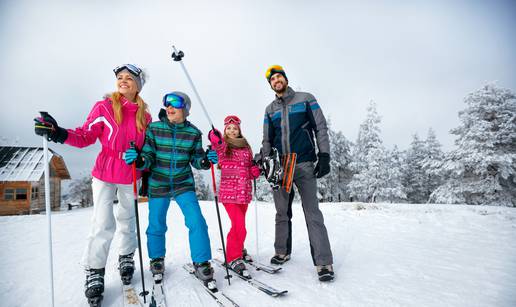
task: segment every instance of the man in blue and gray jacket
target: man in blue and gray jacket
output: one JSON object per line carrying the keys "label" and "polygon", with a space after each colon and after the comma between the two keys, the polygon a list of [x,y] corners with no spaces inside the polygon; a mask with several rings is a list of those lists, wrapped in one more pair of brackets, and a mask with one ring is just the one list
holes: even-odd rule
{"label": "man in blue and gray jacket", "polygon": [[[312,94],[301,92],[296,92],[289,86],[285,71],[278,65],[273,65],[266,71],[266,77],[271,87],[276,94],[275,100],[266,107],[264,119],[262,147],[261,151],[263,158],[271,153],[271,147],[275,147],[280,154],[296,153],[297,157],[293,181],[300,194],[309,236],[312,258],[320,280],[329,281],[334,279],[332,254],[324,219],[319,207],[316,178],[320,178],[328,174],[330,170],[330,151],[326,120],[318,103]],[[275,229],[275,254],[271,260],[271,264],[282,264],[290,259],[291,247],[291,228],[293,189],[290,194],[281,188],[273,192],[276,210]],[[314,140],[314,135],[317,142],[317,149]]]}

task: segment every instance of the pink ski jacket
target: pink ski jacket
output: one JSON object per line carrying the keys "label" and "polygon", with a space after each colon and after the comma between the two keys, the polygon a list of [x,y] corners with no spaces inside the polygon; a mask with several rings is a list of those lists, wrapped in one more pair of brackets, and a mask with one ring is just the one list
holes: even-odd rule
{"label": "pink ski jacket", "polygon": [[220,165],[221,169],[219,189],[219,199],[222,203],[239,204],[247,204],[251,202],[252,198],[252,179],[254,179],[251,170],[254,167],[252,161],[253,158],[251,150],[247,148],[232,149],[232,156],[226,156],[225,152],[227,144],[222,138],[222,144],[218,144],[219,137],[210,138],[213,149],[216,150],[219,160],[218,164]]}
{"label": "pink ski jacket", "polygon": [[[92,176],[98,179],[109,183],[118,184],[128,184],[132,183],[132,170],[130,165],[127,165],[123,159],[123,153],[129,148],[131,140],[135,142],[137,148],[141,149],[144,143],[145,135],[145,131],[138,132],[135,123],[138,106],[123,97],[121,98],[123,117],[122,123],[118,125],[115,120],[111,100],[107,98],[96,103],[90,112],[83,126],[75,129],[68,129],[68,137],[65,143],[72,146],[82,148],[94,144],[98,138],[102,146],[101,152],[98,155],[92,172]],[[147,123],[151,123],[151,116],[147,112]],[[137,178],[141,177],[141,171],[137,171]]]}

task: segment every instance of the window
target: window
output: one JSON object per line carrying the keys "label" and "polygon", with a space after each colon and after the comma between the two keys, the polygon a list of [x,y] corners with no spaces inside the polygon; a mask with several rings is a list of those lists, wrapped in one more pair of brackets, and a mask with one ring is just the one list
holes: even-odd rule
{"label": "window", "polygon": [[4,189],[4,200],[12,200],[16,199],[14,197],[14,189]]}
{"label": "window", "polygon": [[38,199],[39,193],[39,188],[37,187],[32,187],[31,197],[34,201],[34,199]]}
{"label": "window", "polygon": [[16,200],[23,200],[27,199],[27,189],[16,189]]}

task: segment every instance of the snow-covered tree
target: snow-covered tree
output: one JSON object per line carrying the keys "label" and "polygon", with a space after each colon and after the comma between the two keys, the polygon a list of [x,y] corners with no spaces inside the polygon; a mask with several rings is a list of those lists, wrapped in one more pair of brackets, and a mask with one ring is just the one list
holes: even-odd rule
{"label": "snow-covered tree", "polygon": [[349,199],[346,185],[350,182],[352,175],[349,165],[351,161],[350,143],[340,131],[337,132],[332,129],[330,121],[328,121],[328,130],[330,145],[330,169],[331,167],[330,173],[321,179],[318,180],[318,186],[319,198],[328,201],[340,201]]}
{"label": "snow-covered tree", "polygon": [[434,131],[431,127],[428,132],[427,138],[425,142],[425,157],[422,162],[423,171],[425,172],[425,199],[428,200],[432,192],[436,190],[442,183],[442,178],[436,168],[436,164],[437,166],[442,160],[443,162],[444,154],[441,149],[441,145],[438,141]]}
{"label": "snow-covered tree", "polygon": [[447,154],[443,162],[439,164],[441,173],[446,176],[445,182],[431,194],[431,201],[441,203],[457,203],[516,206],[516,96],[513,91],[489,84],[470,94],[465,98],[466,108],[459,112],[460,126],[450,131],[456,135],[456,149]]}
{"label": "snow-covered tree", "polygon": [[360,127],[356,144],[353,148],[352,162],[350,163],[350,167],[354,174],[348,186],[350,192],[350,196],[355,200],[371,202],[374,202],[382,186],[385,186],[383,179],[385,181],[384,150],[380,136],[380,131],[379,124],[381,120],[377,112],[375,103],[371,101],[367,109],[367,115],[365,120]]}
{"label": "snow-covered tree", "polygon": [[68,194],[67,199],[68,202],[77,202],[83,207],[87,207],[93,205],[92,182],[92,175],[88,174],[79,179],[73,180],[70,185]]}
{"label": "snow-covered tree", "polygon": [[196,195],[199,200],[213,200],[213,197],[212,186],[207,183],[205,178],[202,172],[196,169],[192,169],[193,174],[194,178],[196,191]]}
{"label": "snow-covered tree", "polygon": [[260,176],[256,181],[256,188],[257,200],[267,202],[273,202],[273,198],[272,189],[269,184],[266,180],[264,176]]}
{"label": "snow-covered tree", "polygon": [[423,168],[423,162],[427,155],[426,153],[425,142],[421,141],[417,134],[414,134],[410,147],[406,152],[403,170],[403,178],[402,182],[406,192],[408,202],[413,203],[427,203],[426,186],[426,181],[427,183],[425,172]]}
{"label": "snow-covered tree", "polygon": [[407,198],[406,196],[402,182],[402,158],[397,146],[395,145],[392,151],[384,150],[384,159],[383,163],[384,167],[382,174],[383,175],[382,182],[383,184],[380,188],[377,194],[378,199],[384,201],[395,202],[399,202]]}

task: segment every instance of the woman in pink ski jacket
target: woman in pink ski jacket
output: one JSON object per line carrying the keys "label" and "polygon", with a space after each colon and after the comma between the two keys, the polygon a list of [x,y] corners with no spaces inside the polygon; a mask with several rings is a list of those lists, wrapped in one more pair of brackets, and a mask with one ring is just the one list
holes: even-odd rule
{"label": "woman in pink ski jacket", "polygon": [[[118,230],[121,235],[121,243],[119,249],[119,269],[123,283],[130,283],[134,270],[133,256],[137,245],[132,183],[132,168],[123,161],[123,154],[130,146],[130,142],[134,141],[137,148],[141,148],[144,143],[146,126],[152,121],[147,105],[139,95],[145,80],[143,71],[134,65],[126,64],[114,69],[116,80],[117,91],[109,95],[94,105],[82,127],[74,129],[66,129],[59,127],[55,119],[43,112],[41,117],[36,119],[35,132],[39,135],[46,135],[49,140],[81,148],[94,144],[98,139],[102,146],[92,171],[93,209],[92,224],[82,262],[86,269],[86,281],[85,294],[89,301],[93,302],[100,299],[104,290],[104,275],[106,262],[111,242],[118,224]],[[118,199],[118,208],[113,213],[115,194]],[[137,177],[142,176],[139,171]]]}
{"label": "woman in pink ski jacket", "polygon": [[231,228],[227,236],[226,260],[232,270],[241,275],[249,277],[243,260],[244,254],[244,243],[247,233],[245,223],[245,215],[249,204],[252,199],[252,180],[256,178],[260,175],[260,170],[257,166],[253,165],[253,156],[251,148],[241,132],[240,125],[240,119],[236,116],[232,115],[225,118],[224,123],[224,133],[223,135],[216,129],[210,131],[208,137],[219,158],[219,168],[221,169],[219,193],[219,199],[223,204],[231,221]]}

